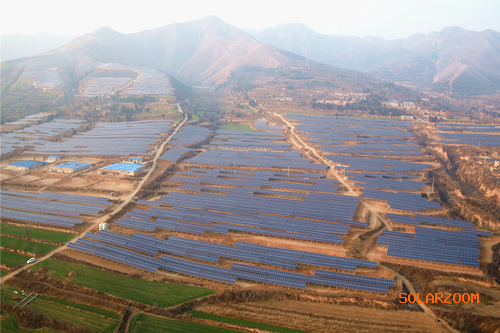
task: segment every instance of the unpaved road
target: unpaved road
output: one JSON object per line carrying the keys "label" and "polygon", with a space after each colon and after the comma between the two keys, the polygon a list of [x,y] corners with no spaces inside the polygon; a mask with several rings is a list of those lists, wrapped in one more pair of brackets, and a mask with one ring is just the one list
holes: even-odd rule
{"label": "unpaved road", "polygon": [[[178,124],[173,132],[156,150],[153,160],[154,161],[150,169],[137,186],[124,200],[122,204],[117,207],[112,211],[110,213],[106,214],[95,220],[93,224],[86,230],[71,240],[74,241],[85,236],[85,234],[94,228],[96,224],[102,223],[106,221],[109,217],[111,215],[118,212],[130,203],[153,173],[156,168],[156,161],[161,155],[163,151],[165,146],[184,124],[187,120],[187,116],[185,116],[182,122]],[[42,257],[38,258],[36,262],[31,264],[27,264],[20,268],[3,276],[0,280],[0,285],[20,272],[29,268],[35,264],[45,260],[55,254],[65,249],[67,245],[62,245],[64,246],[59,247],[48,253]],[[178,109],[182,114],[182,110],[179,104],[177,104]]]}

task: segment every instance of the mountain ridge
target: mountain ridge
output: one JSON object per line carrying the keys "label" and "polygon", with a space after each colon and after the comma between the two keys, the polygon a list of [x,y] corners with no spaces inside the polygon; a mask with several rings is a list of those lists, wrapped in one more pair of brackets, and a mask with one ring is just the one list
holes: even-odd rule
{"label": "mountain ridge", "polygon": [[[459,27],[446,27],[438,32],[432,32],[426,35],[418,33],[404,39],[386,40],[379,37],[360,37],[325,35],[317,33],[302,23],[290,23],[264,29],[254,36],[258,40],[306,57],[312,60],[338,67],[364,72],[382,80],[421,89],[431,89],[439,92],[464,94],[475,93],[495,93],[500,87],[500,33],[493,30],[486,30],[479,32],[469,31]],[[474,80],[474,86],[465,84],[467,80]]]}

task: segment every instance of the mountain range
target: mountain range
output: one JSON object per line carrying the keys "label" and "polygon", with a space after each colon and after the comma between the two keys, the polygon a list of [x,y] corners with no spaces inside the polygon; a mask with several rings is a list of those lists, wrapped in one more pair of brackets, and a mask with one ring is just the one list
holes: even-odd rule
{"label": "mountain range", "polygon": [[363,72],[385,81],[421,89],[427,89],[452,94],[491,94],[500,89],[500,33],[493,30],[485,30],[480,32],[468,31],[458,27],[448,27],[439,32],[432,32],[426,35],[416,34],[404,39],[388,40],[378,37],[360,37],[323,35],[315,32],[303,24],[284,24],[273,28],[269,28],[253,33],[257,40],[306,57],[312,60],[334,66]]}
{"label": "mountain range", "polygon": [[108,27],[103,27],[74,39],[68,43],[36,56],[8,61],[12,65],[30,70],[55,69],[64,71],[71,67],[77,72],[84,74],[107,66],[111,63],[132,67],[150,67],[171,74],[187,84],[217,85],[225,82],[232,72],[242,67],[269,68],[289,68],[300,59],[309,59],[310,67],[320,63],[350,70],[364,73],[361,77],[370,77],[405,86],[457,95],[493,94],[500,89],[500,34],[492,30],[474,32],[455,27],[446,28],[439,32],[433,32],[427,35],[417,34],[405,39],[388,40],[378,37],[358,37],[322,35],[313,31],[303,24],[286,24],[251,34],[228,24],[216,17],[212,16],[184,23],[177,23],[158,28],[130,34],[122,34]]}

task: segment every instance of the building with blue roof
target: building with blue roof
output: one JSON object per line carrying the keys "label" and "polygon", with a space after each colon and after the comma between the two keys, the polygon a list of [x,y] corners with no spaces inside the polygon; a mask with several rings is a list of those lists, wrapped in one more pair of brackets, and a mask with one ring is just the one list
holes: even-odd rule
{"label": "building with blue roof", "polygon": [[53,167],[49,170],[53,172],[68,173],[73,173],[87,169],[91,167],[92,165],[93,164],[89,163],[71,162],[67,162]]}
{"label": "building with blue roof", "polygon": [[45,165],[45,163],[43,162],[31,160],[24,160],[20,161],[17,161],[12,163],[8,165],[8,169],[21,170],[25,171],[34,169]]}
{"label": "building with blue roof", "polygon": [[123,175],[135,175],[140,173],[144,171],[145,167],[146,166],[138,164],[122,163],[116,163],[111,165],[103,167],[99,169],[99,173],[115,173]]}

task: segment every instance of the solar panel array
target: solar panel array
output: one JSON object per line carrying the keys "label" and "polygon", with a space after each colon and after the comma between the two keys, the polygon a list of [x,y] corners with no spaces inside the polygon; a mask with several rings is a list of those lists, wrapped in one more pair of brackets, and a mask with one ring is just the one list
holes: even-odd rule
{"label": "solar panel array", "polygon": [[381,172],[410,173],[411,172],[419,172],[432,166],[429,164],[409,162],[377,157],[371,158],[363,158],[337,155],[333,157],[329,157],[333,162],[350,165],[346,167],[342,166],[337,168],[356,170],[362,171]]}
{"label": "solar panel array", "polygon": [[46,113],[40,113],[42,114],[37,114],[29,115],[17,120],[17,121],[10,122],[6,122],[5,125],[30,125],[42,120],[45,117],[49,115]]}
{"label": "solar panel array", "polygon": [[[284,218],[263,215],[249,216],[232,215],[195,210],[167,210],[151,208],[147,211],[135,210],[126,214],[122,219],[115,221],[116,225],[142,230],[153,231],[157,228],[169,229],[181,232],[203,235],[207,231],[226,234],[230,231],[235,231],[270,236],[330,243],[343,244],[343,239],[338,236],[348,233],[349,225],[343,224],[335,224],[298,219]],[[212,221],[224,221],[218,222],[212,227]],[[156,217],[157,221],[150,221]]]}
{"label": "solar panel array", "polygon": [[[330,271],[317,270],[315,276],[289,272],[237,263],[233,263],[231,269],[213,266],[163,254],[160,260],[130,251],[111,245],[104,245],[103,242],[133,249],[140,252],[155,255],[158,251],[175,255],[199,259],[209,262],[217,263],[219,257],[233,258],[239,260],[250,261],[294,269],[293,260],[301,263],[345,269],[355,270],[357,266],[376,267],[376,262],[353,259],[289,250],[239,242],[235,247],[171,236],[168,241],[137,233],[131,237],[107,231],[100,231],[99,234],[86,234],[87,239],[80,239],[75,243],[69,243],[68,248],[102,257],[114,261],[152,272],[156,272],[160,268],[170,271],[211,280],[234,284],[238,278],[281,286],[304,289],[307,282],[317,284],[341,287],[374,292],[387,293],[389,287],[394,286],[394,281],[383,279],[350,274],[334,276],[328,276]],[[347,282],[347,276],[351,277]]]}
{"label": "solar panel array", "polygon": [[49,214],[77,217],[81,214],[86,214],[95,215],[100,212],[104,211],[105,207],[92,205],[86,205],[69,203],[54,201],[25,198],[1,193],[0,197],[2,208],[7,208],[30,211]]}
{"label": "solar panel array", "polygon": [[1,210],[1,215],[2,219],[12,219],[21,221],[25,222],[29,222],[62,227],[74,227],[75,224],[79,224],[83,222],[83,219],[79,219],[49,215],[35,213],[29,212],[24,212],[3,208]]}
{"label": "solar panel array", "polygon": [[83,222],[83,218],[78,218],[80,214],[95,215],[105,210],[105,205],[111,205],[111,202],[104,198],[62,194],[46,192],[40,193],[34,193],[0,190],[0,197],[2,204],[2,212],[1,217],[7,219],[12,219],[21,221],[66,227],[72,227]]}
{"label": "solar panel array", "polygon": [[370,188],[374,189],[383,188],[397,190],[404,190],[402,189],[417,191],[422,189],[425,182],[402,179],[401,180],[391,179],[382,175],[377,174],[357,173],[346,172],[345,173],[349,180],[354,181],[355,185],[366,188]]}
{"label": "solar panel array", "polygon": [[417,214],[416,213],[414,217],[412,216],[393,214],[386,214],[386,217],[390,218],[391,222],[398,223],[417,225],[425,225],[423,224],[432,225],[436,225],[448,227],[456,227],[468,229],[474,229],[474,225],[469,221],[456,220],[452,219],[443,218],[432,216]]}
{"label": "solar panel array", "polygon": [[176,148],[171,148],[166,151],[160,158],[160,159],[174,162],[178,160],[182,155],[190,151],[192,151],[192,149],[181,147],[174,147]]}
{"label": "solar panel array", "polygon": [[297,152],[282,152],[256,151],[252,150],[246,151],[237,151],[216,149],[206,151],[195,157],[190,159],[190,163],[195,163],[211,165],[236,166],[245,166],[287,169],[285,168],[296,169],[326,170],[328,166],[319,164],[312,164],[313,160],[304,158]]}
{"label": "solar panel array", "polygon": [[391,208],[396,209],[416,212],[419,210],[437,209],[441,209],[440,203],[431,201],[427,201],[427,198],[423,197],[422,198],[422,194],[399,191],[396,193],[377,190],[368,188],[364,190],[362,195],[364,198],[368,198],[386,201]]}
{"label": "solar panel array", "polygon": [[254,123],[254,127],[259,130],[281,131],[284,129],[282,126],[278,125],[272,126],[268,125],[266,120],[258,120]]}
{"label": "solar panel array", "polygon": [[92,77],[86,78],[81,82],[79,89],[79,94],[76,95],[76,97],[90,97],[103,96],[110,93],[117,88],[124,86],[133,79],[130,77]]}
{"label": "solar panel array", "polygon": [[416,156],[423,155],[419,147],[411,145],[402,145],[386,144],[382,143],[378,144],[371,144],[368,143],[364,144],[353,145],[339,146],[332,146],[322,147],[321,151],[327,155],[330,153],[337,154],[337,153],[352,154],[375,155],[399,155]]}
{"label": "solar panel array", "polygon": [[201,192],[196,195],[185,193],[173,192],[168,195],[155,200],[154,202],[139,200],[139,204],[158,206],[161,204],[171,206],[176,206],[210,210],[243,215],[254,214],[268,214],[279,215],[298,218],[308,218],[321,220],[331,222],[336,222],[352,224],[344,220],[352,220],[358,206],[360,198],[356,197],[331,194],[326,194],[316,193],[308,195],[304,201],[293,200],[282,198],[255,196],[251,196],[238,193],[233,193],[229,196]]}
{"label": "solar panel array", "polygon": [[171,124],[169,120],[155,120],[153,121],[143,121],[112,123],[98,122],[93,129],[73,136],[64,141],[52,142],[48,142],[41,146],[37,146],[31,153],[65,155],[119,155],[146,154],[150,145],[163,136],[163,133],[168,131]]}
{"label": "solar panel array", "polygon": [[126,89],[124,92],[125,95],[168,95],[172,93],[172,88],[169,79],[167,75],[152,68],[144,67],[138,67],[137,70],[141,72],[142,76],[138,80],[133,83],[131,87]]}
{"label": "solar panel array", "polygon": [[62,201],[77,202],[85,204],[91,204],[95,205],[108,206],[112,204],[107,198],[90,196],[82,195],[72,195],[59,193],[47,192],[38,193],[22,192],[6,190],[0,190],[0,193],[4,194],[11,195],[44,199],[57,200]]}
{"label": "solar panel array", "polygon": [[203,127],[195,126],[191,126],[189,125],[184,127],[173,136],[174,140],[170,142],[170,144],[182,146],[189,145],[203,141],[211,134],[210,130]]}
{"label": "solar panel array", "polygon": [[457,131],[478,132],[500,132],[500,128],[498,125],[494,124],[457,124],[449,123],[447,124],[436,124],[436,127],[441,131]]}
{"label": "solar panel array", "polygon": [[[287,114],[286,117],[301,124],[295,127],[298,130],[308,132],[309,139],[321,140],[327,144],[340,143],[345,143],[351,141],[357,141],[360,143],[374,143],[373,138],[367,138],[367,136],[372,136],[376,138],[375,142],[380,143],[386,142],[407,144],[406,139],[413,137],[412,133],[408,131],[411,127],[411,122],[407,121],[393,121],[342,117],[322,116],[317,116],[293,114]],[[388,137],[399,137],[399,139],[395,138]]]}
{"label": "solar panel array", "polygon": [[1,154],[5,154],[13,151],[17,148],[23,148],[30,146],[39,147],[49,143],[47,139],[58,135],[63,132],[78,128],[87,121],[82,120],[54,119],[53,121],[27,127],[6,134],[2,134],[0,138],[1,144]]}
{"label": "solar panel array", "polygon": [[[461,144],[466,144],[480,146],[478,145],[485,146],[500,147],[500,135],[484,134],[457,133],[449,133],[437,132],[437,134],[441,140],[434,140],[434,142],[444,143]],[[490,132],[492,130],[490,129],[484,131]]]}
{"label": "solar panel array", "polygon": [[283,133],[271,132],[248,131],[230,130],[218,130],[214,139],[210,142],[210,146],[215,146],[223,148],[227,147],[260,150],[271,150],[288,151],[290,148],[290,144],[286,142],[286,139]]}
{"label": "solar panel array", "polygon": [[[191,172],[180,171],[173,177],[168,180],[185,184],[195,184],[202,188],[221,191],[234,192],[227,188],[228,185],[233,189],[237,187],[241,187],[257,189],[274,189],[276,192],[279,189],[289,189],[298,190],[306,192],[320,192],[335,193],[338,189],[337,181],[333,179],[319,178],[315,179],[292,172],[286,175],[281,175],[275,172],[258,170],[254,172],[249,172],[236,174],[224,169],[207,169],[191,168]],[[181,189],[187,189],[194,190],[196,187],[181,187]],[[223,185],[227,187],[215,189],[213,186],[219,186]],[[255,191],[249,190],[243,193],[252,194]],[[292,194],[297,195],[297,193]]]}
{"label": "solar panel array", "polygon": [[441,230],[416,226],[415,229],[415,234],[411,234],[384,230],[383,234],[378,236],[377,244],[388,246],[388,256],[450,264],[475,267],[479,267],[478,257],[481,255],[479,249],[481,245],[477,237],[478,235],[485,236],[490,236],[490,232],[485,232],[463,229],[459,232]]}

